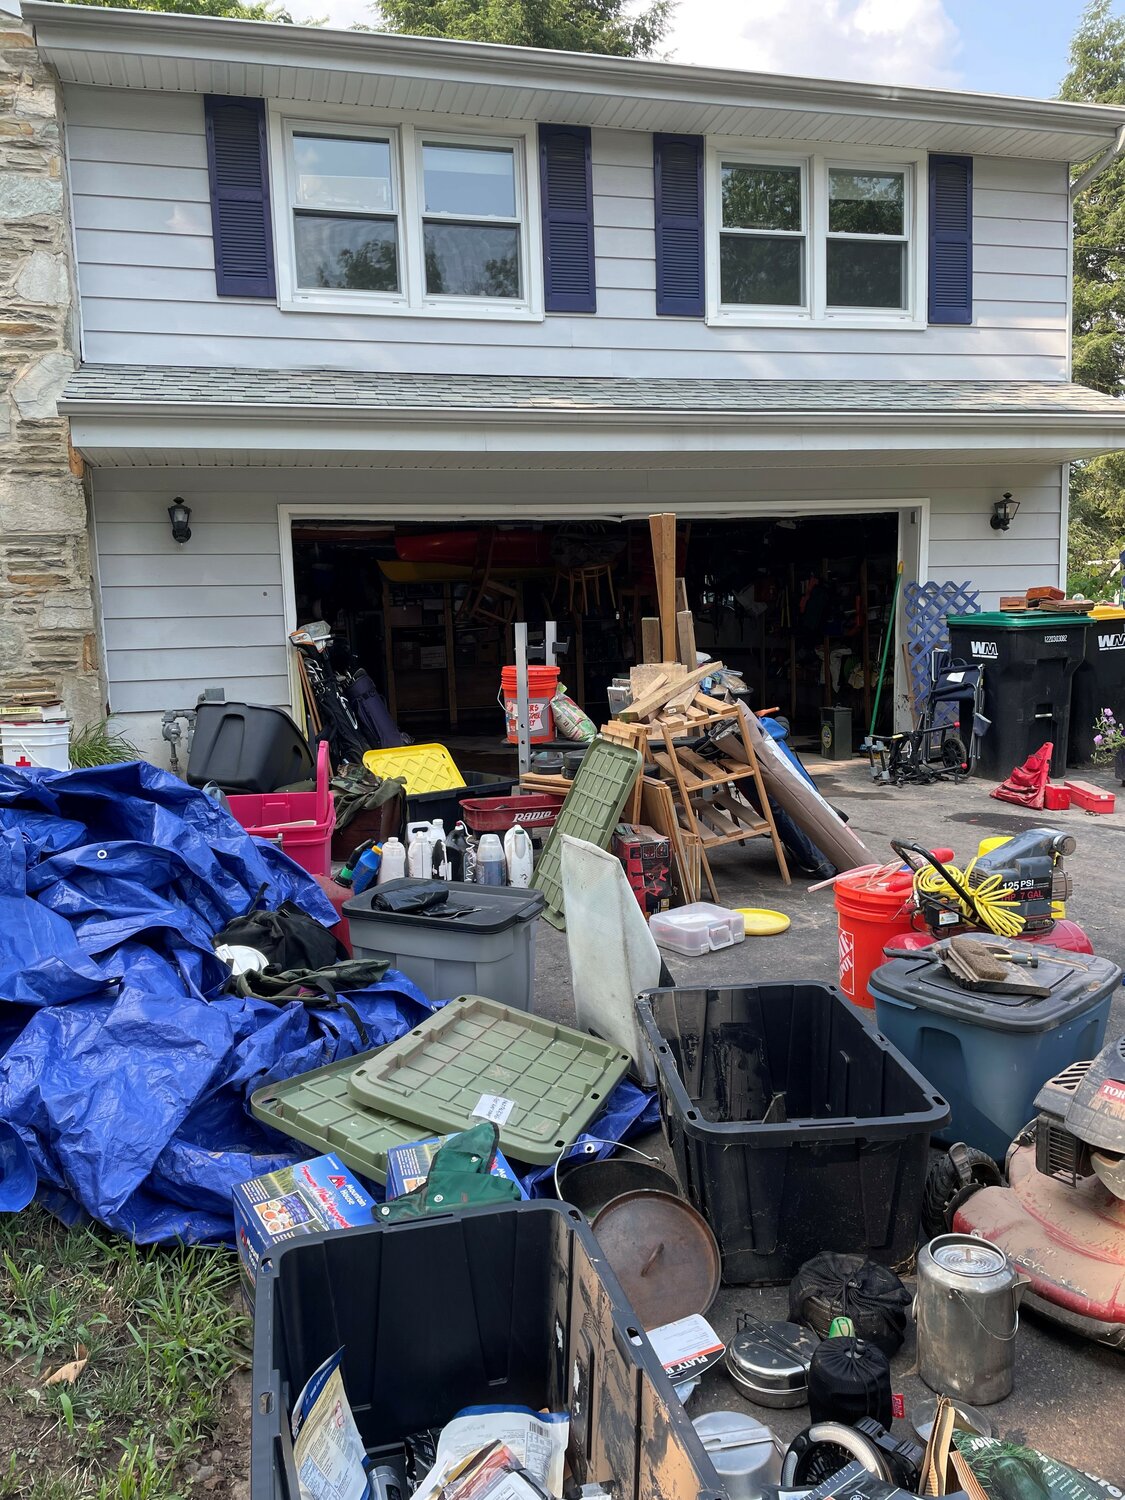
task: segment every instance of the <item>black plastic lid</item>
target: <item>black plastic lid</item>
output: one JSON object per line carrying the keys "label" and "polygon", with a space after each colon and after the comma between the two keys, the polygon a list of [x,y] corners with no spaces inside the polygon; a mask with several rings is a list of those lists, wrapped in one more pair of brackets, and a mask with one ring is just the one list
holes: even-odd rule
{"label": "black plastic lid", "polygon": [[[960,985],[928,949],[886,963],[873,973],[869,982],[872,993],[907,1002],[923,1010],[998,1029],[1028,1032],[1042,1031],[1094,1007],[1116,988],[1122,977],[1121,968],[1104,958],[1056,949],[1046,944],[1013,943],[1013,947],[1037,957],[1038,965],[1025,971],[1014,969],[1015,976],[1025,972],[1030,982],[1051,988],[1047,997],[968,990]],[[990,935],[973,935],[978,941],[998,941]]]}
{"label": "black plastic lid", "polygon": [[[527,921],[541,914],[545,903],[541,891],[524,888],[488,886],[462,882],[442,882],[449,894],[444,907],[434,911],[419,913],[394,913],[371,909],[376,895],[433,886],[433,881],[405,876],[371,888],[345,902],[342,910],[346,917],[446,930],[461,930],[483,933],[500,932],[519,922]],[[465,912],[464,916],[453,916],[454,912]]]}

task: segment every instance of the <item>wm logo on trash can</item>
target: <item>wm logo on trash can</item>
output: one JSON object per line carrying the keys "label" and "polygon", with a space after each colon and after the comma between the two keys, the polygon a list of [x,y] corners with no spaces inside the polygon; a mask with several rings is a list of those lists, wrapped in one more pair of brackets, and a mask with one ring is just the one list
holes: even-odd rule
{"label": "wm logo on trash can", "polygon": [[971,655],[977,658],[990,659],[998,659],[999,653],[998,643],[986,641],[971,641]]}
{"label": "wm logo on trash can", "polygon": [[1098,647],[1099,651],[1125,649],[1125,632],[1098,635]]}

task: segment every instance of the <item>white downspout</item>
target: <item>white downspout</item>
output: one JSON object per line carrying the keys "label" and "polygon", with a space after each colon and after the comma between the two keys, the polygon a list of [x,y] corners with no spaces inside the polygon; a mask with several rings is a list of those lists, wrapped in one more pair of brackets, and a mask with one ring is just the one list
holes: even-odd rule
{"label": "white downspout", "polygon": [[1125,123],[1118,130],[1114,144],[1083,172],[1070,184],[1069,195],[1071,203],[1082,192],[1125,151]]}

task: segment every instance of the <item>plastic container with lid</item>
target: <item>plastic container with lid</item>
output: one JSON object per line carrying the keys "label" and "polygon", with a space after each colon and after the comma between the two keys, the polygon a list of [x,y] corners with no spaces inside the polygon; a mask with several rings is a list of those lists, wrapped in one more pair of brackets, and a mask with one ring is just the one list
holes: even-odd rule
{"label": "plastic container with lid", "polygon": [[1096,721],[1108,706],[1119,719],[1125,720],[1125,609],[1117,606],[1095,606],[1089,615],[1093,623],[1086,632],[1084,658],[1074,676],[1072,686],[1069,749],[1071,762],[1082,765],[1092,761]]}
{"label": "plastic container with lid", "polygon": [[530,1007],[534,984],[534,933],[545,902],[539,891],[445,881],[448,899],[439,912],[412,913],[372,910],[373,898],[432,884],[407,877],[372,888],[345,904],[355,958],[385,957],[434,1000],[448,999],[466,993],[481,994],[525,1011]]}
{"label": "plastic container with lid", "polygon": [[743,942],[745,935],[745,919],[739,912],[707,902],[696,902],[664,912],[656,913],[649,919],[649,929],[658,945],[685,956],[694,957]]}
{"label": "plastic container with lid", "polygon": [[[991,726],[981,741],[974,774],[1001,780],[1049,740],[1054,746],[1050,774],[1059,779],[1065,774],[1071,714],[1071,681],[1085,658],[1088,631],[1095,625],[1086,615],[1058,614],[1031,609],[1024,614],[985,613],[948,617],[952,656],[986,666],[983,678],[983,712]],[[961,738],[968,744],[968,726],[961,725]]]}
{"label": "plastic container with lid", "polygon": [[[1034,1099],[1043,1083],[1076,1059],[1093,1057],[1102,1046],[1113,994],[1123,975],[1120,967],[1104,958],[1076,954],[1043,944],[1036,946],[1037,967],[1028,974],[1051,991],[1046,997],[968,991],[959,984],[934,954],[924,951],[890,961],[871,976],[878,1028],[943,1095],[953,1111],[949,1126],[937,1132],[939,1140],[963,1141],[1003,1162],[1010,1141],[1035,1114]],[[968,940],[995,941],[989,934]]]}

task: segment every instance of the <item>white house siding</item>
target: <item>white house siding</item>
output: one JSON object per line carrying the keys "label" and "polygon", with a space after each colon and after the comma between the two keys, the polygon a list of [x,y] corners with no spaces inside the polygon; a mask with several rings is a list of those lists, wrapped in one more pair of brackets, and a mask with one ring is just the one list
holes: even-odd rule
{"label": "white house siding", "polygon": [[[329,519],[346,507],[378,505],[382,520],[526,518],[532,493],[539,513],[567,517],[675,510],[685,516],[797,512],[802,501],[847,513],[855,501],[930,499],[929,578],[973,581],[988,607],[1003,593],[1058,579],[1061,471],[1056,466],[920,467],[773,472],[726,469],[702,473],[634,468],[576,473],[564,469],[331,471],[206,469],[190,470],[94,470],[93,503],[111,708],[129,719],[141,748],[159,749],[159,712],[192,705],[205,686],[224,685],[228,697],[280,704],[289,700],[278,505],[314,506]],[[192,507],[192,539],[181,547],[171,537],[165,510],[173,496],[182,496]],[[998,534],[988,526],[993,501],[1007,488],[1021,500],[1020,511],[1010,533]]]}
{"label": "white house siding", "polygon": [[66,87],[65,99],[86,361],[275,368],[326,367],[463,373],[797,378],[1060,379],[1065,378],[1068,208],[1065,165],[1008,158],[974,159],[974,324],[907,330],[712,328],[701,320],[655,317],[651,136],[642,132],[594,130],[592,141],[598,312],[587,316],[550,315],[541,322],[490,321],[286,311],[267,301],[219,299],[215,291],[202,101],[199,96]]}

